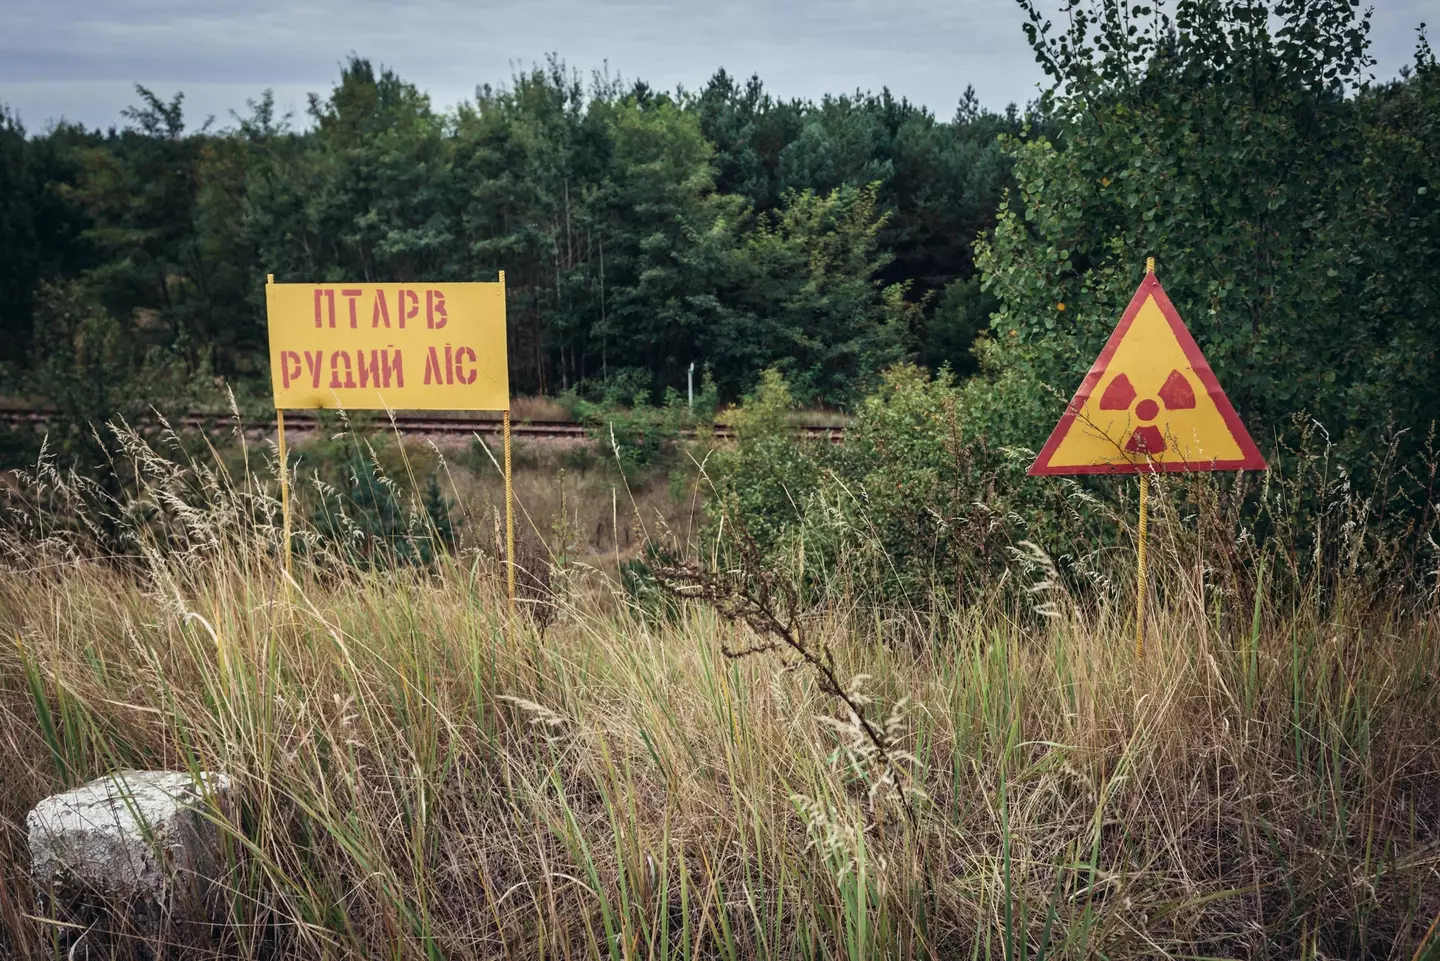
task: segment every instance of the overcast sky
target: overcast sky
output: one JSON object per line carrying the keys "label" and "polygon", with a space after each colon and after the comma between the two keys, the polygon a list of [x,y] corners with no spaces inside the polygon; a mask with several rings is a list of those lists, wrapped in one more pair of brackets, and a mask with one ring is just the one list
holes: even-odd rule
{"label": "overcast sky", "polygon": [[[757,72],[776,95],[805,97],[886,87],[949,118],[965,86],[972,83],[985,106],[1032,100],[1043,77],[1024,41],[1016,0],[514,0],[410,0],[404,4],[356,0],[0,0],[0,95],[34,132],[59,117],[97,127],[118,124],[138,81],[165,97],[184,90],[187,117],[193,125],[214,114],[220,126],[269,86],[281,107],[302,115],[307,91],[328,92],[351,51],[393,68],[445,108],[472,96],[477,83],[504,84],[513,72],[555,53],[584,73],[608,63],[610,70],[664,89],[700,87],[719,66],[743,77]],[[1437,21],[1433,0],[1376,0],[1372,37],[1377,76],[1390,77],[1413,57],[1416,28],[1426,7]]]}

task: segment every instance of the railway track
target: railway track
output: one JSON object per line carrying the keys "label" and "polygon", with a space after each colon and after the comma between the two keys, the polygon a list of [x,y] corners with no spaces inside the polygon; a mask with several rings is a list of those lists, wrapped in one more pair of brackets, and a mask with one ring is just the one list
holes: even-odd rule
{"label": "railway track", "polygon": [[[503,430],[502,420],[492,418],[439,417],[425,414],[396,414],[391,418],[367,415],[366,423],[375,429],[388,428],[391,422],[400,433],[427,436],[465,436],[474,434],[500,436]],[[570,422],[548,421],[512,422],[511,435],[516,438],[557,442],[581,443],[590,438],[590,427]],[[168,419],[172,426],[187,430],[227,432],[233,429],[234,415],[191,413]],[[11,408],[0,410],[0,422],[13,428],[28,426],[39,430],[48,422],[49,412],[39,409]],[[307,433],[337,423],[311,413],[296,411],[286,414],[286,429],[292,433]],[[801,425],[795,428],[797,435],[839,443],[843,441],[844,427]],[[245,419],[244,424],[247,433],[272,434],[277,426],[274,419],[253,420]],[[718,439],[734,438],[734,429],[726,425],[714,425],[713,434]],[[682,436],[695,437],[695,429],[682,429]]]}

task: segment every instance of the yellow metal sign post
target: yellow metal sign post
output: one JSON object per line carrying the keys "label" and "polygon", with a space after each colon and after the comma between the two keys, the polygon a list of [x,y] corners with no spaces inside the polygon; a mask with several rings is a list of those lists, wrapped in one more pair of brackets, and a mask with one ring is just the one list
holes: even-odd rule
{"label": "yellow metal sign post", "polygon": [[1088,474],[1139,474],[1141,483],[1137,553],[1136,657],[1144,657],[1147,532],[1150,474],[1174,472],[1264,470],[1267,465],[1155,275],[1153,256],[1146,260],[1146,275],[1121,319],[1029,471],[1032,476]]}
{"label": "yellow metal sign post", "polygon": [[1136,627],[1135,654],[1137,660],[1144,660],[1145,620],[1145,601],[1147,593],[1147,576],[1146,559],[1148,524],[1148,499],[1150,480],[1148,475],[1142,473],[1139,477],[1139,495],[1137,545]]}
{"label": "yellow metal sign post", "polygon": [[502,270],[496,283],[275,284],[273,275],[267,275],[266,298],[272,387],[277,417],[286,574],[290,573],[290,512],[283,410],[287,409],[484,410],[503,411],[508,611],[514,616],[515,592],[509,396],[506,324],[505,275]]}

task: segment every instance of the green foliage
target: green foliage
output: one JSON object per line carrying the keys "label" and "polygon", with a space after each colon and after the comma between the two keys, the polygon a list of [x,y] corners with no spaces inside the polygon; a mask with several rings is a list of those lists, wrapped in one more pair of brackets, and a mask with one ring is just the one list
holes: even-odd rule
{"label": "green foliage", "polygon": [[932,597],[967,597],[1005,564],[1006,532],[1000,522],[1008,499],[996,478],[1006,467],[1005,457],[964,436],[958,389],[948,370],[935,377],[913,365],[897,365],[886,372],[878,389],[859,403],[840,449],[798,440],[788,422],[789,398],[783,380],[772,370],[740,413],[736,447],[713,456],[731,523],[742,524],[761,550],[772,555],[779,549],[803,551],[807,568],[824,572],[844,567],[857,589],[871,600],[904,600],[918,608],[930,607]]}
{"label": "green foliage", "polygon": [[[683,431],[705,421],[707,410],[711,418],[716,404],[712,383],[708,395],[702,391],[695,409],[688,408],[686,399],[673,389],[667,390],[662,406],[652,406],[647,402],[648,390],[635,388],[630,394],[628,407],[618,391],[606,390],[598,402],[588,401],[572,393],[565,396],[566,405],[578,422],[586,426],[594,444],[613,463],[617,463],[627,482],[639,485],[672,452]],[[617,378],[619,386],[623,389],[625,378]]]}
{"label": "green foliage", "polygon": [[[1031,6],[1036,53],[1062,84],[1046,108],[1053,135],[1006,139],[1017,181],[992,237],[979,246],[980,282],[953,282],[928,322],[930,348],[948,326],[958,346],[981,317],[991,325],[974,352],[986,375],[957,387],[947,373],[930,380],[913,368],[895,367],[857,409],[842,452],[811,454],[789,436],[772,406],[747,405],[747,414],[773,427],[717,461],[733,518],[755,524],[762,547],[804,557],[805,568],[846,569],[875,598],[923,607],[993,576],[1023,540],[1050,546],[1070,577],[1106,577],[1094,554],[1114,539],[1115,484],[1035,482],[1022,470],[1107,338],[1152,253],[1170,293],[1240,411],[1272,458],[1271,486],[1258,490],[1238,480],[1225,524],[1265,541],[1274,531],[1311,548],[1289,574],[1298,581],[1355,563],[1357,545],[1338,532],[1368,525],[1378,534],[1363,549],[1374,569],[1428,571],[1433,550],[1417,532],[1434,523],[1433,385],[1440,377],[1434,279],[1440,269],[1434,183],[1440,147],[1440,76],[1422,48],[1415,71],[1392,85],[1364,86],[1366,22],[1348,2],[1180,4],[1173,19],[1112,2],[1068,5],[1072,24],[1056,36]],[[1213,509],[1215,490],[1199,480],[1180,496],[1197,513]]]}
{"label": "green foliage", "polygon": [[880,388],[861,403],[853,419],[841,457],[820,487],[819,497],[831,509],[816,520],[834,533],[837,550],[863,560],[882,596],[923,598],[938,593],[952,597],[965,590],[967,580],[983,583],[1004,561],[998,520],[1007,500],[995,481],[1003,461],[980,443],[966,439],[954,377],[946,371],[932,378],[922,369],[903,364],[888,371]]}
{"label": "green foliage", "polygon": [[135,323],[151,343],[162,346],[184,360],[189,375],[210,369],[227,375],[255,369],[241,357],[263,349],[263,324],[245,299],[251,285],[263,282],[250,243],[233,225],[242,220],[245,165],[241,145],[233,139],[185,135],[181,93],[166,102],[144,86],[136,86],[142,104],[124,111],[129,128],[77,153],[81,171],[69,192],[85,211],[89,224],[83,235],[96,251],[98,262],[81,276],[100,304],[123,323]]}
{"label": "green foliage", "polygon": [[[314,531],[325,540],[325,547],[346,562],[361,568],[400,566],[430,566],[441,552],[454,548],[456,532],[450,513],[455,505],[442,494],[435,473],[427,472],[424,490],[407,497],[373,454],[368,457],[356,449],[336,462],[329,462],[323,447],[310,452],[320,458],[312,475],[316,496],[309,510]],[[321,474],[330,475],[334,483],[323,480]]]}
{"label": "green foliage", "polygon": [[804,514],[804,503],[818,483],[823,455],[815,456],[796,441],[790,419],[795,402],[783,374],[774,368],[764,371],[759,384],[738,411],[733,422],[736,439],[734,446],[717,450],[711,458],[712,472],[717,480],[721,501],[718,509],[743,522],[747,534],[762,551],[772,551],[796,529]]}
{"label": "green foliage", "polygon": [[971,246],[976,237],[990,228],[1011,161],[996,143],[999,132],[1019,132],[1020,123],[1013,105],[1003,115],[982,111],[971,88],[963,91],[951,122],[943,122],[906,100],[896,100],[887,92],[823,98],[819,103],[774,100],[755,76],[742,85],[721,69],[693,102],[707,136],[716,146],[717,184],[722,191],[744,195],[760,212],[780,208],[786,191],[827,193],[841,186],[860,188],[879,182],[878,205],[890,215],[880,235],[880,246],[894,255],[883,279],[906,284],[912,303],[923,303],[949,285],[973,275]]}
{"label": "green foliage", "polygon": [[147,346],[141,333],[119,322],[76,283],[41,288],[35,324],[36,357],[22,384],[34,395],[45,397],[54,408],[49,423],[50,443],[69,459],[77,459],[87,468],[102,462],[107,446],[105,424],[118,420],[133,424],[150,416],[151,408],[188,407],[201,390],[196,378],[187,377],[184,362],[163,347]]}
{"label": "green foliage", "polygon": [[1431,187],[1440,175],[1440,75],[1423,65],[1401,82],[1367,86],[1367,16],[1346,0],[1307,4],[1237,1],[1177,5],[1173,16],[1137,12],[1116,0],[1076,7],[1069,28],[1055,32],[1029,3],[1031,45],[1061,87],[1051,105],[1056,138],[1009,139],[1017,185],[990,241],[981,244],[977,258],[987,291],[998,299],[990,342],[981,350],[990,376],[972,385],[971,410],[996,443],[1038,446],[1103,344],[1153,254],[1167,290],[1261,448],[1275,452],[1295,441],[1292,413],[1303,412],[1330,432],[1339,460],[1359,473],[1392,429],[1401,431],[1401,462],[1413,465],[1432,417],[1440,363],[1436,284],[1440,263],[1440,209]]}
{"label": "green foliage", "polygon": [[708,363],[701,372],[700,390],[693,397],[692,415],[697,424],[704,424],[713,423],[719,408],[719,393],[717,385]]}
{"label": "green foliage", "polygon": [[959,378],[968,377],[978,369],[978,360],[972,351],[978,337],[989,327],[991,313],[999,307],[998,300],[982,288],[981,278],[977,275],[964,280],[956,280],[946,287],[935,310],[923,320],[924,327],[918,361],[933,372],[947,367]]}
{"label": "green foliage", "polygon": [[43,448],[43,436],[30,425],[20,425],[16,426],[0,425],[0,470],[15,470],[34,467]]}
{"label": "green foliage", "polygon": [[823,195],[810,190],[786,195],[779,210],[756,225],[733,260],[741,274],[737,285],[736,306],[725,319],[735,330],[723,340],[729,349],[719,351],[721,366],[742,375],[743,382],[752,383],[767,361],[785,372],[792,388],[802,400],[833,403],[858,397],[875,373],[901,357],[918,308],[904,299],[904,284],[884,285],[877,279],[892,257],[879,248],[879,235],[888,217],[877,207],[878,184],[857,188],[842,185]]}
{"label": "green foliage", "polygon": [[[767,566],[792,572],[815,596],[844,594],[848,603],[906,617],[942,614],[1015,590],[1014,575],[1025,577],[1033,614],[1052,616],[1051,595],[1082,596],[1134,578],[1134,483],[1098,488],[1075,479],[1027,478],[1028,450],[996,447],[970,425],[994,420],[971,406],[976,394],[945,371],[934,377],[910,364],[887,370],[880,387],[857,406],[841,447],[806,443],[788,425],[789,394],[773,370],[740,413],[738,442],[709,459],[721,495],[712,507],[711,533],[727,548],[734,536],[752,542]],[[1321,430],[1296,417],[1294,439],[1266,477],[1196,474],[1155,480],[1173,536],[1183,537],[1185,555],[1206,557],[1205,582],[1218,600],[1267,563],[1271,580],[1320,602],[1362,603],[1406,590],[1420,596],[1432,593],[1440,520],[1434,495],[1440,460],[1433,433],[1422,440],[1420,463],[1407,466],[1398,460],[1398,437],[1383,438],[1363,486]],[[1397,520],[1386,513],[1387,503],[1424,504],[1419,512]],[[1014,406],[1011,395],[997,391],[988,402]],[[1274,544],[1291,545],[1276,557]]]}
{"label": "green foliage", "polygon": [[332,90],[311,97],[302,133],[265,93],[224,130],[187,128],[182,94],[164,97],[142,86],[120,129],[101,134],[66,125],[30,138],[13,115],[0,111],[0,331],[21,349],[8,356],[26,365],[41,283],[75,282],[138,341],[170,351],[190,377],[206,371],[237,381],[237,394],[266,376],[263,279],[322,281],[488,280],[505,270],[509,295],[511,382],[516,392],[607,394],[624,370],[640,371],[647,404],[683,387],[690,364],[708,368],[720,398],[739,398],[767,366],[784,364],[798,397],[844,404],[857,399],[884,366],[919,349],[927,358],[965,352],[950,323],[945,348],[926,351],[935,293],[973,274],[970,243],[990,222],[1010,165],[995,133],[1019,129],[1016,117],[982,113],[970,97],[949,123],[888,94],[775,102],[755,79],[741,89],[722,72],[698,94],[672,96],[601,73],[589,84],[554,58],[444,115],[412,84],[358,56],[345,63]]}
{"label": "green foliage", "polygon": [[79,176],[81,154],[98,137],[66,123],[56,126],[43,137],[28,139],[20,119],[0,103],[0,210],[0,337],[9,348],[0,362],[0,375],[13,381],[27,357],[32,343],[34,312],[41,285],[74,277],[94,263],[94,251],[84,236],[88,223],[86,212],[70,191]]}
{"label": "green foliage", "polygon": [[671,620],[677,617],[681,610],[681,604],[673,594],[662,589],[656,577],[656,570],[670,567],[679,562],[680,558],[674,551],[654,540],[645,540],[642,555],[625,561],[620,566],[621,587],[626,597],[636,610],[649,621]]}
{"label": "green foliage", "polygon": [[31,333],[27,322],[31,314],[35,280],[38,270],[33,206],[39,192],[33,158],[27,144],[24,128],[4,104],[0,102],[0,183],[8,186],[0,192],[0,338],[25,350]]}

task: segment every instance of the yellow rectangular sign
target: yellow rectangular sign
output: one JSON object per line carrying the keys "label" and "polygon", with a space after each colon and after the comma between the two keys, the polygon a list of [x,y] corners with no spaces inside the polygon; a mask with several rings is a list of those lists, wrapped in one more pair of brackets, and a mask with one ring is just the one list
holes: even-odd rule
{"label": "yellow rectangular sign", "polygon": [[272,382],[275,408],[416,409],[508,410],[509,404],[504,275],[498,283],[298,284],[267,283],[266,294]]}

